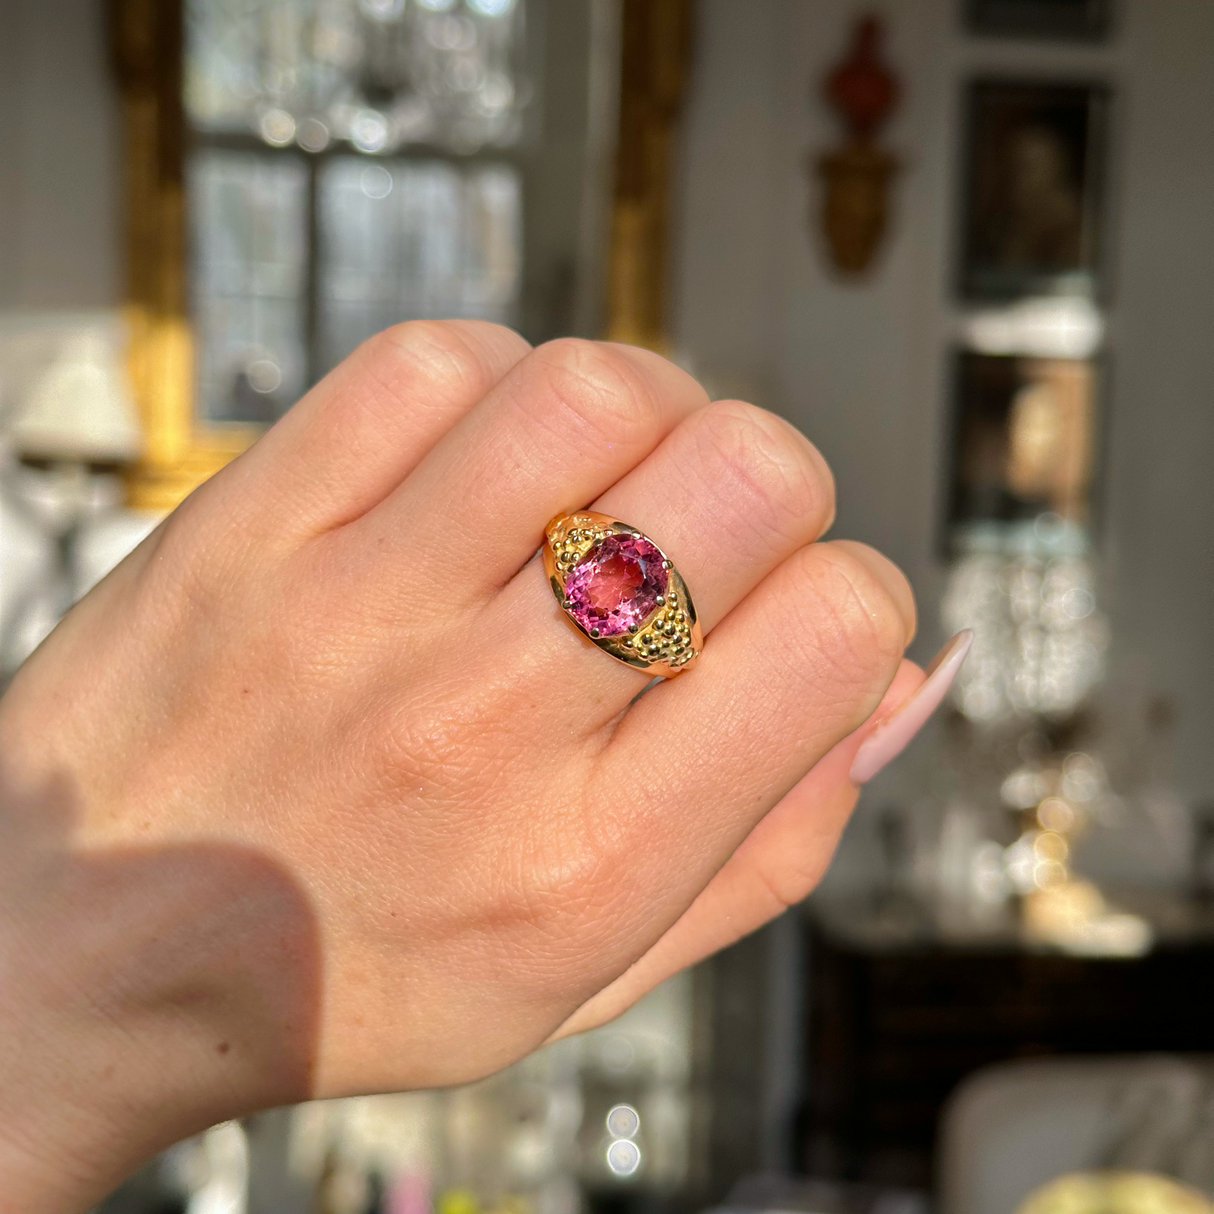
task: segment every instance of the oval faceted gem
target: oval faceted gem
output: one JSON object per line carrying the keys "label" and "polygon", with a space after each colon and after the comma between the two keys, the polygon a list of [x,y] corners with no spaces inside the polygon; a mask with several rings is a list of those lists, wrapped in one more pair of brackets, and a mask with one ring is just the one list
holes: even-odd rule
{"label": "oval faceted gem", "polygon": [[587,631],[610,637],[625,632],[633,625],[639,626],[656,608],[658,597],[666,593],[668,578],[661,552],[646,538],[633,539],[632,535],[617,533],[598,540],[570,572],[565,580],[565,594],[570,603],[569,613]]}

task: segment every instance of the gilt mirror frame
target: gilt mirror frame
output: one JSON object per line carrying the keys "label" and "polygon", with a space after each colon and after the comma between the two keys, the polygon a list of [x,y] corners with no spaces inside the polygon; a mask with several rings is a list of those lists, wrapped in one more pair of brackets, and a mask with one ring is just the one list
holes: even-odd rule
{"label": "gilt mirror frame", "polygon": [[184,174],[185,121],[182,94],[183,0],[110,0],[109,25],[111,55],[120,93],[125,157],[124,184],[126,307],[129,335],[128,365],[144,431],[144,453],[126,475],[127,503],[136,510],[167,511],[176,506],[189,492],[250,445],[260,432],[256,427],[199,425],[194,412],[193,337],[189,316]]}

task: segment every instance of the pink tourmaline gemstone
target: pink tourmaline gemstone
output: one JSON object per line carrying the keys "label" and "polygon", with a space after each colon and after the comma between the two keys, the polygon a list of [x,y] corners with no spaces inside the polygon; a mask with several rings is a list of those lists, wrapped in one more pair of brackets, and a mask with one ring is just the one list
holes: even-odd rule
{"label": "pink tourmaline gemstone", "polygon": [[596,542],[570,572],[564,583],[571,616],[588,632],[610,637],[627,631],[631,625],[639,625],[656,609],[658,597],[666,593],[668,578],[661,552],[645,538],[635,539],[628,534],[614,533]]}

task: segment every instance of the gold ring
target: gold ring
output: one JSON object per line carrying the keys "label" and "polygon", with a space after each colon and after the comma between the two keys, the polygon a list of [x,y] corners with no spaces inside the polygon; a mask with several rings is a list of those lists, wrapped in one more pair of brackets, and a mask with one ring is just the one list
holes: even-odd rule
{"label": "gold ring", "polygon": [[688,669],[702,652],[702,634],[688,588],[671,561],[649,537],[618,519],[589,510],[559,515],[547,525],[542,559],[554,594],[570,624],[611,657],[650,674],[670,678]]}

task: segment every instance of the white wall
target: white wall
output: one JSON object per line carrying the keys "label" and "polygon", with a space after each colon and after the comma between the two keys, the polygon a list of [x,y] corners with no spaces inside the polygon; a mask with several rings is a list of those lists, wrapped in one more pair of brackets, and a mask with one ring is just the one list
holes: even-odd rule
{"label": "white wall", "polygon": [[0,310],[19,307],[79,310],[110,305],[118,300],[121,283],[119,213],[120,166],[118,113],[106,59],[102,0],[0,0],[0,209]]}
{"label": "white wall", "polygon": [[[1175,779],[1189,800],[1214,798],[1214,476],[1214,155],[1214,0],[1125,0],[1116,37],[1104,46],[1041,45],[962,37],[955,0],[744,0],[700,0],[697,65],[687,118],[675,311],[679,346],[692,365],[727,392],[745,391],[800,425],[827,455],[837,474],[841,504],[835,533],[873,542],[900,562],[917,585],[924,617],[915,655],[925,659],[942,639],[934,615],[944,574],[934,549],[946,413],[945,352],[955,311],[950,296],[960,81],[981,68],[1109,79],[1117,92],[1112,223],[1114,284],[1101,548],[1108,584],[1102,604],[1113,620],[1117,695],[1169,695],[1179,711]],[[838,139],[838,127],[819,97],[820,80],[845,49],[854,17],[875,7],[886,15],[890,60],[904,81],[904,102],[885,139],[901,160],[895,229],[874,274],[861,285],[840,285],[828,272],[818,244],[811,159]],[[931,762],[926,744],[875,795],[910,788],[906,770]]]}
{"label": "white wall", "polygon": [[1214,797],[1214,457],[1214,5],[1205,0],[1141,0],[1128,8],[1123,182],[1117,311],[1114,318],[1113,394],[1108,447],[1108,551],[1115,633],[1126,664],[1142,671],[1141,680],[1174,696],[1179,714],[1180,784],[1191,796]]}

